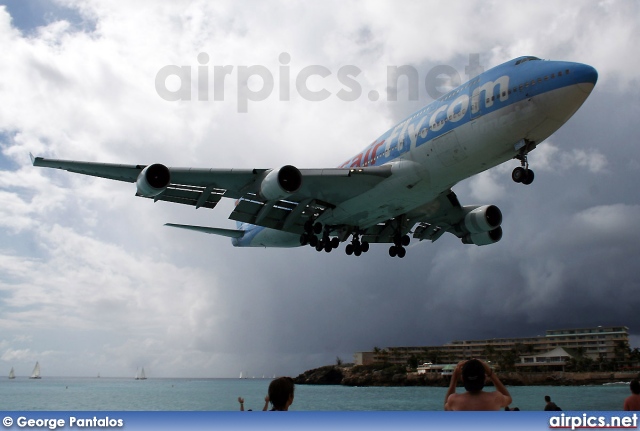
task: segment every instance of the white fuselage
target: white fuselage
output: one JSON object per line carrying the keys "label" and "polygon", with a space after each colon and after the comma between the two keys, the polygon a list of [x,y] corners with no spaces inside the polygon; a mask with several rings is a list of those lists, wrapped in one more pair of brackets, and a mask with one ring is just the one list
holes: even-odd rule
{"label": "white fuselage", "polygon": [[[365,228],[415,210],[431,202],[442,193],[462,180],[514,158],[518,154],[522,141],[538,144],[550,136],[570,118],[587,98],[594,86],[597,74],[593,68],[578,63],[556,62],[536,60],[513,66],[513,61],[493,68],[428,105],[389,130],[360,153],[340,166],[354,168],[388,164],[392,165],[392,175],[371,189],[325,212],[318,220],[324,224],[357,226]],[[299,235],[245,224],[246,235],[242,238],[232,240],[235,246],[300,246]]]}

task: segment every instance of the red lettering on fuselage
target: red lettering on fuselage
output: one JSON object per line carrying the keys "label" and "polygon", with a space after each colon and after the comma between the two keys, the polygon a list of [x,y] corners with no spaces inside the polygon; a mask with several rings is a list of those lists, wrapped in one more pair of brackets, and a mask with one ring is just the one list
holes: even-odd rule
{"label": "red lettering on fuselage", "polygon": [[385,140],[380,141],[382,142],[376,143],[372,143],[368,148],[364,154],[364,158],[362,152],[360,153],[350,160],[345,162],[337,167],[339,168],[344,168],[350,164],[349,168],[350,167],[358,167],[365,166],[374,165],[376,161],[376,152],[378,148],[384,144]]}
{"label": "red lettering on fuselage", "polygon": [[359,153],[358,155],[353,158],[350,167],[360,167],[362,163],[362,153]]}
{"label": "red lettering on fuselage", "polygon": [[376,153],[377,149],[385,143],[385,140],[382,140],[382,141],[378,143],[373,147],[370,160],[368,164],[371,165],[375,165],[376,161]]}

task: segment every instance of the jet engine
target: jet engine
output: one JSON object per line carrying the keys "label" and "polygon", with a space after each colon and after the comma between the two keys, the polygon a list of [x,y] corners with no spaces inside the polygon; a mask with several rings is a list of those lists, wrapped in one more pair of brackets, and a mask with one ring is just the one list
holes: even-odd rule
{"label": "jet engine", "polygon": [[462,242],[466,244],[474,244],[479,246],[493,244],[501,240],[502,234],[502,227],[498,227],[490,231],[474,234],[470,234],[462,238]]}
{"label": "jet engine", "polygon": [[486,245],[498,242],[502,236],[502,228],[500,227],[502,220],[502,214],[498,207],[491,205],[486,205],[482,206],[469,206],[463,207],[464,217],[459,223],[454,226],[454,231],[464,244]]}
{"label": "jet engine", "polygon": [[471,210],[467,212],[462,223],[466,231],[467,231],[471,234],[477,234],[487,232],[495,229],[501,225],[502,219],[501,211],[494,205],[484,205]]}
{"label": "jet engine", "polygon": [[138,194],[139,194],[145,197],[155,197],[164,191],[170,183],[170,172],[168,168],[161,164],[153,164],[145,167],[140,173],[137,179],[136,183]]}
{"label": "jet engine", "polygon": [[302,173],[295,167],[290,165],[286,165],[280,168],[271,170],[262,181],[260,187],[260,196],[269,201],[284,199],[299,190],[302,183]]}

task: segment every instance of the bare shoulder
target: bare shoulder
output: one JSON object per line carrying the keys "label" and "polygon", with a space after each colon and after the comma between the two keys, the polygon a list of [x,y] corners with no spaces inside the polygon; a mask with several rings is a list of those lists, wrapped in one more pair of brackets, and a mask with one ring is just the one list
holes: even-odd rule
{"label": "bare shoulder", "polygon": [[504,397],[502,394],[495,392],[482,392],[473,394],[466,392],[467,393],[453,394],[447,399],[447,407],[449,410],[464,411],[485,411],[498,410],[505,405],[504,402]]}
{"label": "bare shoulder", "polygon": [[498,409],[504,407],[506,407],[509,403],[510,402],[509,398],[505,395],[497,391],[492,391],[494,392],[489,392],[485,393],[490,396],[493,402]]}

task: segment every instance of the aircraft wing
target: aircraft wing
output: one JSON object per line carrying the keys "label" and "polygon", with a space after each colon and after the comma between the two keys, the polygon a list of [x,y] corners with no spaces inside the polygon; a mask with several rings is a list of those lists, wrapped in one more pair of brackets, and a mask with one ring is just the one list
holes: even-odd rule
{"label": "aircraft wing", "polygon": [[[359,168],[298,169],[288,165],[279,169],[221,169],[166,167],[162,165],[128,165],[52,159],[31,156],[33,166],[54,168],[76,173],[137,184],[137,196],[164,201],[214,209],[222,197],[239,200],[229,219],[296,233],[302,233],[304,222],[310,217],[316,218],[324,211],[367,191],[391,175],[391,166],[375,166]],[[285,177],[285,189],[287,177],[284,173],[291,174],[300,183],[295,190],[283,190],[280,177]]]}
{"label": "aircraft wing", "polygon": [[362,239],[370,243],[394,243],[398,235],[413,233],[413,238],[421,240],[429,240],[433,242],[440,238],[444,233],[448,232],[459,238],[465,243],[480,245],[490,244],[499,241],[502,235],[501,225],[502,217],[499,209],[492,205],[480,205],[461,206],[455,193],[449,189],[430,202],[413,210],[401,217],[388,220],[370,227],[364,231]]}
{"label": "aircraft wing", "polygon": [[461,206],[456,195],[452,190],[448,190],[429,203],[412,211],[409,215],[414,223],[418,223],[413,232],[413,237],[421,240],[429,240],[433,242],[440,238],[445,232],[449,232],[462,240],[466,244],[486,245],[498,242],[502,236],[502,215],[499,209],[494,205],[479,205]]}

